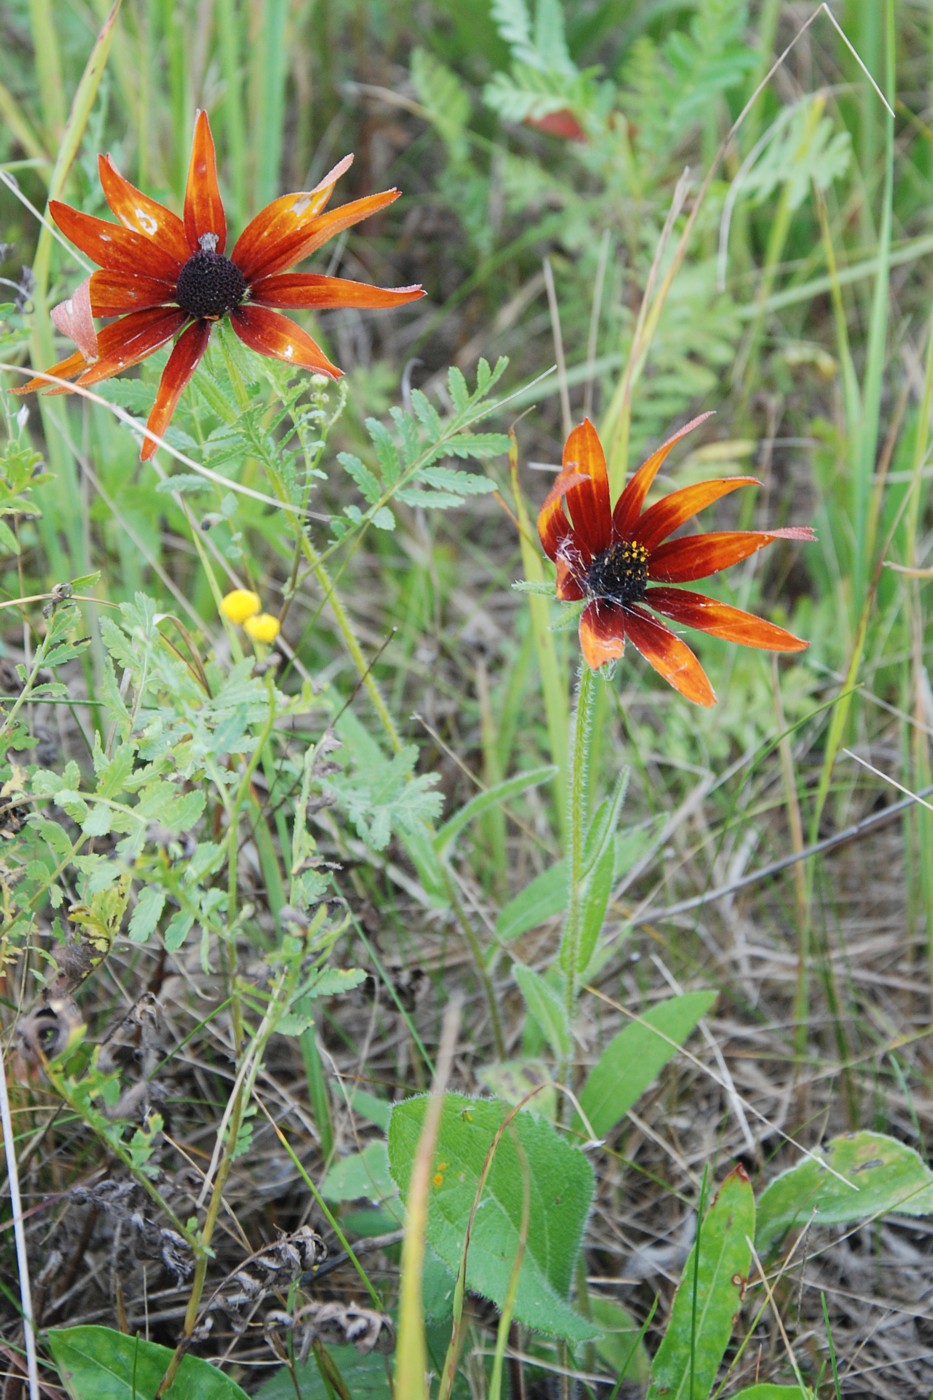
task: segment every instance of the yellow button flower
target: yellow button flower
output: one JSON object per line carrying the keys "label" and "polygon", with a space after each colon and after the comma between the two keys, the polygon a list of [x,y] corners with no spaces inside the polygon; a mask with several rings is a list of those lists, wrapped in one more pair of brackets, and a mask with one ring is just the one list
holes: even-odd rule
{"label": "yellow button flower", "polygon": [[263,612],[249,617],[243,622],[243,629],[254,642],[267,643],[273,642],[279,634],[280,628],[279,620],[271,614]]}
{"label": "yellow button flower", "polygon": [[254,617],[260,610],[261,605],[259,596],[253,591],[242,589],[235,589],[225,595],[220,604],[220,611],[229,621],[236,625],[243,625],[249,619]]}

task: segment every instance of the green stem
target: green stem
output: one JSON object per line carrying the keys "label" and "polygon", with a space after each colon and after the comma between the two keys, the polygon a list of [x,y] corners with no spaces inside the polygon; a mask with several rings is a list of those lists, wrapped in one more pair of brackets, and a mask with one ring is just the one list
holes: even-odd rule
{"label": "green stem", "polygon": [[[590,770],[590,738],[596,692],[594,674],[587,664],[582,664],[573,723],[568,815],[570,884],[567,916],[560,946],[560,963],[565,976],[565,1001],[568,1029],[571,1033],[576,1018],[583,908],[585,843],[589,810]],[[571,1063],[569,1059],[563,1070],[564,1080],[569,1074]]]}

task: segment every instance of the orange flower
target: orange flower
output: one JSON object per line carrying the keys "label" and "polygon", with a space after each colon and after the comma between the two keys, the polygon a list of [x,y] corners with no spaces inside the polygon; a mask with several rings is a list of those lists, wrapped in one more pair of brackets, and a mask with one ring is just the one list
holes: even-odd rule
{"label": "orange flower", "polygon": [[[346,155],[313,190],[283,195],[264,208],[247,226],[226,257],[226,218],[218,187],[214,146],[206,111],[197,112],[182,219],[135,188],[119,174],[109,155],[99,156],[99,172],[105,198],[120,224],[92,217],[52,199],[49,210],[64,235],[102,268],[52,314],[57,326],[71,335],[80,348],[46,373],[84,385],[97,383],[146,358],[180,332],[162,376],[147,428],[164,435],[179,398],[203,355],[213,326],[227,315],[240,341],[258,353],[338,379],[342,373],[304,330],[273,308],[379,308],[402,304],[425,295],[420,286],[385,289],[326,275],[284,272],[338,233],[392,203],[400,192],[394,189],[356,200],[323,215],[337,180],[349,167],[354,157]],[[90,316],[120,317],[96,334]],[[37,377],[13,392],[27,393],[47,386],[45,380]],[[141,455],[144,460],[154,453],[156,442],[146,439]]]}
{"label": "orange flower", "polygon": [[665,624],[649,614],[647,607],[679,623],[746,646],[777,651],[801,651],[809,645],[781,628],[741,610],[686,589],[665,586],[699,580],[740,561],[777,539],[814,540],[810,527],[687,535],[670,541],[669,536],[705,506],[746,484],[761,484],[751,476],[706,481],[675,491],[645,510],[644,499],[671,447],[711,414],[703,414],[679,430],[640,466],[612,507],[604,452],[593,424],[587,419],[571,432],[564,449],[562,468],[537,517],[543,549],[557,565],[557,596],[564,600],[589,600],[580,617],[579,636],[584,659],[592,670],[623,655],[626,637],[663,678],[694,703],[709,706],[717,699],[695,654]]}

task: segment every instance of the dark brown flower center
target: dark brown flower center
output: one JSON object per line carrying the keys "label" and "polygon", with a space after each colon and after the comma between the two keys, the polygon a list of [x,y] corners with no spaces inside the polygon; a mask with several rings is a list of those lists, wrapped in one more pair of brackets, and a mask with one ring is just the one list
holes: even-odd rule
{"label": "dark brown flower center", "polygon": [[638,542],[623,540],[613,544],[594,558],[586,574],[584,584],[588,597],[603,598],[623,606],[643,599],[647,591],[648,575],[648,550]]}
{"label": "dark brown flower center", "polygon": [[179,306],[191,316],[199,319],[218,320],[241,304],[248,291],[248,284],[240,269],[229,259],[205,246],[202,238],[202,247],[188,259],[181,269],[176,286],[176,299]]}

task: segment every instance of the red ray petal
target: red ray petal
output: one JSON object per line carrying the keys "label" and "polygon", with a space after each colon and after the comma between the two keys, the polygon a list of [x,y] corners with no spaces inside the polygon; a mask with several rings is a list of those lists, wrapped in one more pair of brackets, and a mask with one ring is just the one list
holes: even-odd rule
{"label": "red ray petal", "polygon": [[624,653],[627,622],[626,613],[620,606],[595,599],[582,612],[579,624],[579,638],[583,658],[592,671],[611,661],[620,658]]}
{"label": "red ray petal", "polygon": [[682,624],[735,643],[764,650],[785,651],[801,651],[808,648],[809,643],[795,637],[784,629],[737,608],[711,599],[701,594],[688,590],[660,587],[649,589],[644,600],[646,605]]}
{"label": "red ray petal", "polygon": [[231,312],[231,322],[236,333],[243,343],[258,353],[335,378],[342,377],[343,372],[329,361],[313,339],[288,318],[262,307],[245,304]]}
{"label": "red ray petal", "polygon": [[279,241],[291,236],[297,227],[305,227],[319,215],[326,205],[340,176],[350,167],[354,158],[352,154],[344,157],[313,190],[286,194],[271,203],[258,213],[242,232],[230,256],[248,280],[289,265],[287,261],[266,265],[266,258],[275,258]]}
{"label": "red ray petal", "polygon": [[247,226],[237,241],[231,257],[249,282],[287,268],[301,261],[336,234],[392,203],[400,193],[396,188],[343,205],[323,215],[319,215],[320,199],[314,192],[299,192],[283,196],[269,204]]}
{"label": "red ray petal", "polygon": [[213,250],[222,255],[226,242],[226,220],[217,180],[215,149],[206,112],[200,109],[197,113],[187,180],[184,207],[184,229],[189,250],[196,249],[202,235],[215,234],[218,240]]}
{"label": "red ray petal", "polygon": [[629,535],[641,510],[648,491],[657,473],[671,449],[680,439],[704,422],[713,414],[711,410],[695,418],[681,428],[655,451],[638,469],[621,493],[614,510],[613,520],[616,533],[621,536]]}
{"label": "red ray petal", "polygon": [[388,289],[337,277],[296,273],[285,273],[263,277],[251,284],[251,303],[270,307],[330,309],[341,307],[355,307],[363,309],[376,309],[398,305],[421,298],[426,294],[420,285]]}
{"label": "red ray petal", "polygon": [[100,266],[106,269],[150,276],[173,282],[177,279],[180,266],[176,259],[150,239],[118,224],[87,215],[56,200],[50,200],[49,211],[66,237]]}
{"label": "red ray petal", "polygon": [[[44,372],[60,379],[73,379],[87,367],[88,361],[82,352],[76,351]],[[44,378],[34,377],[21,386],[12,388],[11,392],[16,395],[22,395],[43,390],[62,393],[70,391],[62,387],[51,384]]]}
{"label": "red ray petal", "polygon": [[[562,540],[571,534],[575,547],[580,551],[583,567],[610,543],[612,518],[605,456],[594,425],[587,419],[572,430],[564,447],[562,469],[541,508],[538,519],[539,534],[546,552],[554,559]],[[564,501],[569,511],[573,527],[568,524],[563,511]]]}
{"label": "red ray petal", "polygon": [[[207,347],[212,326],[210,322],[200,320],[192,323],[178,339],[162,374],[154,406],[149,415],[146,427],[154,433],[163,436],[177,405],[180,395],[190,380]],[[142,461],[152,457],[159,444],[148,437],[144,441],[140,455]]]}
{"label": "red ray petal", "polygon": [[685,582],[703,578],[739,562],[777,539],[813,540],[815,536],[809,527],[791,527],[787,529],[758,532],[713,532],[681,537],[658,546],[653,550],[649,564],[649,579],[671,582]]}
{"label": "red ray petal", "polygon": [[[82,383],[91,383],[118,373],[122,369],[143,359],[174,334],[186,318],[179,308],[155,308],[131,314],[103,328],[98,335],[99,359],[91,364],[81,352],[76,352],[46,372],[63,379],[73,379],[80,374]],[[54,395],[71,391],[63,386],[51,386],[38,377],[12,392],[21,394],[45,388]],[[98,372],[103,363],[105,368],[103,373]]]}
{"label": "red ray petal", "polygon": [[634,646],[666,681],[692,702],[708,707],[715,703],[716,696],[700,663],[689,647],[664,625],[635,605],[625,609],[625,629]]}
{"label": "red ray petal", "polygon": [[189,245],[182,220],[175,214],[136,188],[119,173],[109,155],[101,155],[98,162],[100,179],[107,202],[114,215],[129,229],[152,240],[182,265],[196,248]]}
{"label": "red ray petal", "polygon": [[98,352],[98,337],[93,322],[91,287],[94,277],[102,274],[94,274],[82,282],[72,296],[52,308],[50,315],[53,323],[60,332],[72,339],[87,361],[97,360]]}
{"label": "red ray petal", "polygon": [[761,483],[754,477],[737,477],[701,482],[671,493],[650,507],[639,518],[632,533],[634,538],[651,553],[657,545],[681,525],[708,505],[742,486]]}
{"label": "red ray petal", "polygon": [[98,338],[99,359],[79,376],[78,384],[91,385],[114,375],[146,358],[173,336],[188,319],[187,314],[177,307],[158,307],[134,312],[103,329]]}
{"label": "red ray petal", "polygon": [[[563,508],[564,497],[571,487],[587,481],[581,472],[561,470],[540,509],[537,521],[539,536],[546,554],[553,560],[558,559],[558,552],[573,540],[573,529]],[[580,559],[584,572],[586,566]]]}
{"label": "red ray petal", "polygon": [[174,302],[175,298],[175,284],[164,280],[123,272],[104,270],[93,273],[90,280],[90,295],[94,316],[112,316]]}
{"label": "red ray petal", "polygon": [[558,598],[564,601],[579,601],[587,595],[585,589],[578,577],[578,573],[568,561],[559,554],[556,559],[557,574],[556,579],[556,593]]}

